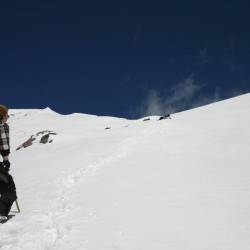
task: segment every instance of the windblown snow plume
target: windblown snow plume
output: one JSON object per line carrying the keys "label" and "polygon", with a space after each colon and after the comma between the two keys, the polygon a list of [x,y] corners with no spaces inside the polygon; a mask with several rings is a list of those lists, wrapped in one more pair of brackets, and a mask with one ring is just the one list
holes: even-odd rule
{"label": "windblown snow plume", "polygon": [[204,85],[198,84],[194,79],[192,75],[170,89],[167,93],[163,94],[156,90],[150,90],[146,98],[142,104],[139,108],[138,112],[141,116],[154,115],[161,115],[169,113],[174,113],[181,110],[199,107],[211,103],[220,101],[219,90],[215,88],[214,94],[210,96],[205,96],[200,94],[200,92],[204,87]]}

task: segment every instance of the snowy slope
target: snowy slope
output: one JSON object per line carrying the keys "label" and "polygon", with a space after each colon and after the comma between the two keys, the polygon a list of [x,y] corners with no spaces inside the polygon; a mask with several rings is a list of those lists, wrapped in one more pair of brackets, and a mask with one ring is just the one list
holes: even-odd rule
{"label": "snowy slope", "polygon": [[[248,250],[250,245],[250,167],[249,163],[250,141],[250,93],[235,98],[173,115],[173,119],[158,121],[156,116],[146,122],[139,120],[134,121],[109,117],[100,117],[82,114],[60,115],[49,109],[41,110],[12,110],[10,119],[12,151],[11,157],[12,167],[12,174],[15,178],[18,191],[21,214],[15,214],[16,208],[12,207],[12,213],[17,215],[8,222],[0,226],[0,249],[21,249],[26,250],[43,249],[74,250],[78,249],[101,250],[223,250]],[[15,152],[15,148],[34,134],[42,130],[51,130],[57,133],[52,143],[44,145],[37,143],[29,147]],[[106,130],[109,125],[111,129]]]}

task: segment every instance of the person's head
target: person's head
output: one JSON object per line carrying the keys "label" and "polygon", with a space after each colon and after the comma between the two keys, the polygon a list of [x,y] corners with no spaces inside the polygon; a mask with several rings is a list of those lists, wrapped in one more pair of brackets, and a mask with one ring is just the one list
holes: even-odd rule
{"label": "person's head", "polygon": [[0,105],[0,121],[5,122],[6,122],[9,116],[8,115],[8,108],[6,106],[2,105]]}

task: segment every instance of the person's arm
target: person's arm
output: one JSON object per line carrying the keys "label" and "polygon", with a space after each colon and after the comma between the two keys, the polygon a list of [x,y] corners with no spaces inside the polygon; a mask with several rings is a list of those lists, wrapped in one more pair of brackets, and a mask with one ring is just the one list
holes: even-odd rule
{"label": "person's arm", "polygon": [[8,167],[9,169],[9,157],[10,151],[9,134],[9,126],[6,124],[0,124],[0,153],[2,156],[4,162],[7,163]]}

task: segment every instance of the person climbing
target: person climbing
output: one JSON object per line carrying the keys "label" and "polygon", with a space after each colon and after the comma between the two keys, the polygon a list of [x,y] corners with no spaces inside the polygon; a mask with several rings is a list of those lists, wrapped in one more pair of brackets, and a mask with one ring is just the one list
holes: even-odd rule
{"label": "person climbing", "polygon": [[17,198],[16,193],[16,189],[15,184],[12,177],[9,173],[10,167],[10,163],[9,159],[10,151],[9,128],[7,121],[9,116],[8,113],[8,109],[5,105],[0,105],[0,153],[3,159],[3,160],[0,164],[0,221],[1,223],[7,220],[11,207],[13,203]]}

